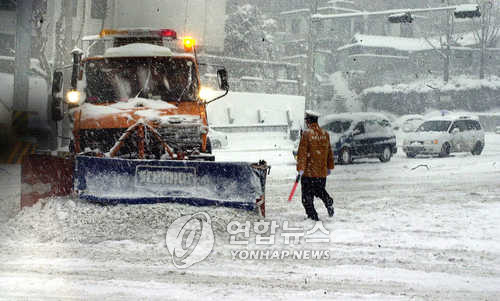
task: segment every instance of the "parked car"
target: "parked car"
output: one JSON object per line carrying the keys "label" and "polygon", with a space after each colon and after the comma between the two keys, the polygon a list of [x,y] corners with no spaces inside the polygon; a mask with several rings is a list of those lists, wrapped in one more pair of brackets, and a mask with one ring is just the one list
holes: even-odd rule
{"label": "parked car", "polygon": [[[345,113],[328,115],[320,118],[319,125],[329,133],[335,160],[342,164],[347,164],[352,163],[353,159],[362,158],[378,158],[382,162],[388,162],[397,151],[395,135],[388,120],[384,115],[372,113]],[[293,153],[296,157],[297,148]]]}
{"label": "parked car", "polygon": [[212,149],[218,149],[223,148],[228,146],[228,138],[226,134],[212,129],[209,129],[208,134],[207,134],[211,144]]}
{"label": "parked car", "polygon": [[434,117],[423,122],[417,129],[415,133],[411,133],[403,143],[403,150],[408,157],[414,157],[419,154],[423,154],[438,155],[443,158],[453,152],[470,152],[474,155],[480,155],[484,147],[485,139],[484,131],[477,116],[449,114],[439,117]]}
{"label": "parked car", "polygon": [[393,122],[393,130],[398,131],[400,131],[406,133],[410,132],[414,132],[418,127],[424,120],[424,116],[417,114],[411,114],[407,115],[404,115],[400,117]]}

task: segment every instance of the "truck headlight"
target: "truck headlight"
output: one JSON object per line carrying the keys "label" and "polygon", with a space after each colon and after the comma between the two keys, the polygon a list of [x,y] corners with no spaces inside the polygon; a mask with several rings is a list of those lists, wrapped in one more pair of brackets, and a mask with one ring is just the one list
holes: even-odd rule
{"label": "truck headlight", "polygon": [[200,89],[199,93],[199,97],[203,100],[208,100],[215,97],[214,96],[216,95],[216,91],[209,87],[204,86]]}
{"label": "truck headlight", "polygon": [[80,102],[80,98],[81,96],[80,92],[75,90],[72,90],[68,92],[66,96],[66,102],[69,104],[75,105],[79,103]]}

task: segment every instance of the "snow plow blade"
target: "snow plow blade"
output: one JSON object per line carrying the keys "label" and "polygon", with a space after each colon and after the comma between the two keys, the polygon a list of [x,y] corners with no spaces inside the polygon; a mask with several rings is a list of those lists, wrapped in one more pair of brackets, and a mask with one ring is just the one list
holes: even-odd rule
{"label": "snow plow blade", "polygon": [[74,187],[80,198],[103,204],[142,204],[166,202],[174,202],[200,206],[222,206],[252,210],[258,209],[259,213],[264,215],[265,185],[266,176],[269,168],[264,161],[254,164],[243,162],[217,162],[195,161],[161,160],[141,160],[77,156],[75,163],[75,180]]}
{"label": "snow plow blade", "polygon": [[23,161],[21,167],[21,208],[35,204],[40,199],[55,196],[63,196],[71,194],[73,187],[73,180],[74,160],[71,158],[58,157],[50,155],[33,154],[26,157]]}

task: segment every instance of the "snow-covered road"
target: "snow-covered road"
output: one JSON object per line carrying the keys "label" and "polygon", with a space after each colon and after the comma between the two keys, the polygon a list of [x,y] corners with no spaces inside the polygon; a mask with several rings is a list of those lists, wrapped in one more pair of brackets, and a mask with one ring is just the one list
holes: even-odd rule
{"label": "snow-covered road", "polygon": [[[253,233],[247,246],[232,245],[225,226],[232,220],[256,222],[257,216],[244,211],[222,208],[200,208],[171,204],[105,207],[69,199],[50,199],[17,213],[14,207],[19,197],[18,167],[0,166],[0,194],[2,213],[0,217],[0,299],[85,300],[242,300],[259,299],[282,300],[321,300],[325,299],[362,300],[500,300],[500,135],[488,134],[484,153],[478,157],[467,154],[457,154],[448,158],[426,158],[408,159],[400,152],[388,163],[368,160],[345,166],[337,166],[327,185],[335,200],[336,216],[330,219],[320,201],[315,203],[325,228],[329,231],[329,243],[311,243],[287,244],[277,235],[275,244],[269,246],[257,245]],[[305,219],[298,191],[292,203],[285,201],[295,177],[294,162],[287,144],[271,143],[265,151],[245,151],[236,148],[218,151],[218,160],[249,160],[266,159],[272,166],[267,187],[267,219],[281,225],[287,220],[292,226],[308,228],[312,225]],[[199,211],[207,212],[212,218],[212,225],[215,235],[215,247],[207,259],[183,270],[175,268],[165,244],[165,231],[176,217]],[[233,258],[234,253],[244,251],[329,251],[328,259],[250,259]]]}

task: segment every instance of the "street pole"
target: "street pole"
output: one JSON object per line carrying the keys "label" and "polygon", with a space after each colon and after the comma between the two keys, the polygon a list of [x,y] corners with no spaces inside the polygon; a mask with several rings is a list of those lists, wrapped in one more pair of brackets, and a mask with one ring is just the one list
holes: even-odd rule
{"label": "street pole", "polygon": [[314,67],[314,63],[315,39],[316,39],[315,34],[315,30],[312,16],[317,13],[318,4],[318,0],[314,0],[311,4],[309,17],[308,44],[306,77],[307,75],[305,94],[305,110],[312,109],[313,99],[313,92],[314,74],[315,72]]}
{"label": "street pole", "polygon": [[491,13],[492,5],[491,1],[489,11],[487,8],[487,3],[489,2],[484,1],[482,3],[481,12],[482,10],[481,19],[481,24],[480,47],[480,64],[479,77],[480,79],[484,79],[485,75],[485,67],[486,45],[488,37],[487,36],[487,22],[486,15]]}
{"label": "street pole", "polygon": [[13,97],[14,101],[13,106],[13,111],[26,112],[28,109],[29,83],[29,76],[32,39],[32,0],[24,0],[22,1],[17,1],[16,18],[16,28],[15,51],[15,63],[14,84]]}
{"label": "street pole", "polygon": [[[453,21],[452,11],[448,11],[447,20],[447,36],[446,34],[447,41],[445,59],[444,66],[443,79],[446,84],[449,80],[450,59],[451,53],[451,48],[450,43],[451,45],[452,26],[451,24]],[[449,6],[449,0],[447,0],[447,6]]]}

